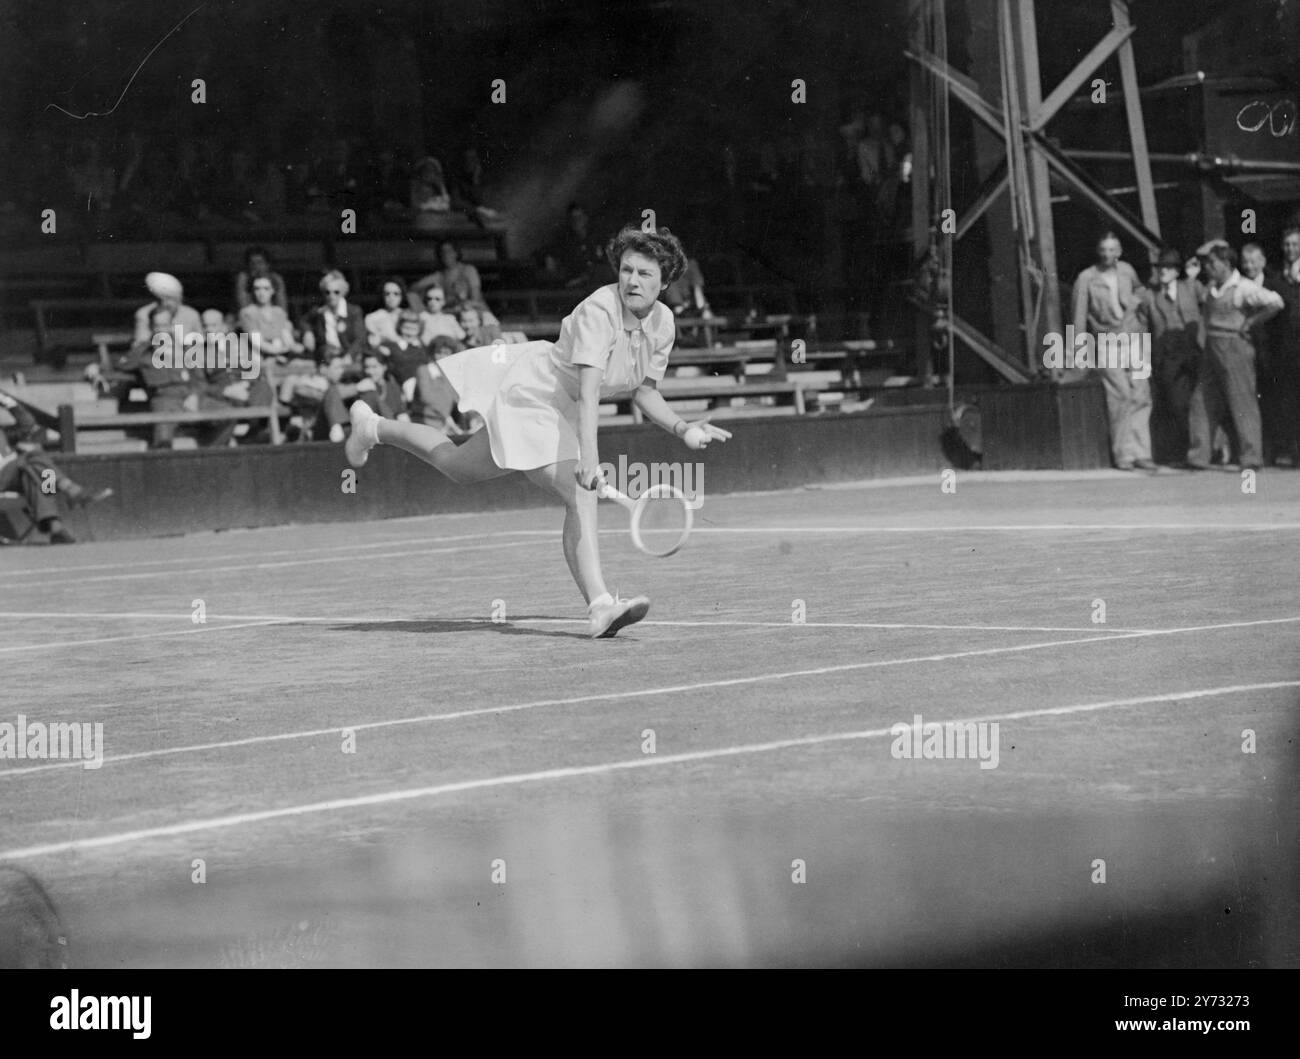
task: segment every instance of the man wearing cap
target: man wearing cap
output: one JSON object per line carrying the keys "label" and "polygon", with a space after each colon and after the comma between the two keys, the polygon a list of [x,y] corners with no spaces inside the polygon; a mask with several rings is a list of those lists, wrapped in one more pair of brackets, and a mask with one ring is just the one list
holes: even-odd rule
{"label": "man wearing cap", "polygon": [[1213,245],[1201,258],[1208,285],[1202,293],[1202,315],[1205,331],[1205,348],[1189,412],[1190,447],[1187,461],[1194,470],[1208,469],[1211,462],[1214,427],[1228,414],[1236,426],[1239,464],[1245,469],[1259,469],[1262,465],[1262,430],[1256,386],[1256,352],[1251,332],[1283,309],[1283,297],[1244,277],[1237,269],[1237,253],[1230,245]]}
{"label": "man wearing cap", "polygon": [[145,278],[146,287],[155,300],[141,307],[135,314],[133,343],[148,343],[153,333],[150,317],[154,310],[160,307],[168,309],[171,313],[173,326],[178,324],[184,328],[183,334],[203,333],[201,318],[196,310],[183,304],[183,286],[177,278],[169,274],[151,271]]}
{"label": "man wearing cap", "polygon": [[1157,463],[1184,463],[1189,447],[1189,410],[1203,343],[1203,328],[1197,288],[1193,281],[1181,278],[1183,259],[1178,250],[1166,247],[1157,259],[1157,285],[1143,291],[1137,313],[1140,330],[1152,334],[1152,432],[1153,452]]}

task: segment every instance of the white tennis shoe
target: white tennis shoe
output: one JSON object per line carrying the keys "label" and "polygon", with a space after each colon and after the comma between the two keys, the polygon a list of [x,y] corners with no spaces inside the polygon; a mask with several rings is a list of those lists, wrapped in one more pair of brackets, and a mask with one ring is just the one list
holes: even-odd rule
{"label": "white tennis shoe", "polygon": [[365,401],[358,399],[351,405],[350,412],[352,431],[345,443],[345,453],[349,463],[355,467],[360,467],[366,463],[370,449],[378,443],[377,426],[380,418]]}
{"label": "white tennis shoe", "polygon": [[648,597],[640,596],[627,600],[620,600],[616,595],[612,603],[598,606],[590,611],[589,625],[591,638],[611,638],[621,629],[642,620],[648,612],[650,605]]}

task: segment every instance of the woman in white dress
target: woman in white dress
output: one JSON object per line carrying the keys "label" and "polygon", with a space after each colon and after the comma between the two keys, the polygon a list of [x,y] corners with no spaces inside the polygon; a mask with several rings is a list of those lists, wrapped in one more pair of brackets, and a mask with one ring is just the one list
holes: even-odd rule
{"label": "woman in white dress", "polygon": [[460,447],[432,426],[397,422],[379,417],[362,401],[352,405],[352,433],[345,448],[351,464],[361,467],[374,443],[390,444],[410,452],[458,483],[478,482],[518,470],[557,495],[566,506],[562,546],[571,573],[588,604],[590,635],[605,638],[646,616],[649,599],[616,600],[605,588],[598,551],[596,490],[600,483],[597,425],[599,403],[629,393],[647,419],[679,437],[693,450],[732,435],[706,421],[689,423],[670,409],[656,385],[664,376],[675,335],[673,312],[657,301],[660,291],[686,268],[686,257],[679,241],[665,227],[649,233],[629,225],[611,240],[605,252],[618,280],[595,291],[564,318],[558,340],[480,347],[445,358],[438,365],[457,394],[461,412],[481,414],[486,426]]}

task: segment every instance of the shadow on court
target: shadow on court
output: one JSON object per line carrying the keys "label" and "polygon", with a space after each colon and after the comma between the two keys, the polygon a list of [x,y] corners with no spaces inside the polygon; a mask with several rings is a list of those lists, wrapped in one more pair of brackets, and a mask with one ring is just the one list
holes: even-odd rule
{"label": "shadow on court", "polygon": [[[449,620],[430,619],[426,620],[400,620],[376,622],[363,622],[325,626],[330,631],[339,632],[439,634],[477,632],[511,636],[525,636],[585,640],[590,638],[580,632],[526,627],[512,624],[510,619],[500,623],[487,620]],[[517,616],[514,620],[562,620],[558,616],[542,615]]]}

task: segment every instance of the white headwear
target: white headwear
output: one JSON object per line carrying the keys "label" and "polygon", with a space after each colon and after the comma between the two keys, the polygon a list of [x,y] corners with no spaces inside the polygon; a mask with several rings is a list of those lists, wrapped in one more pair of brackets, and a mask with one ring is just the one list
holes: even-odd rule
{"label": "white headwear", "polygon": [[150,294],[159,299],[170,298],[181,299],[183,290],[181,282],[174,276],[160,272],[151,272],[145,276],[145,285]]}

